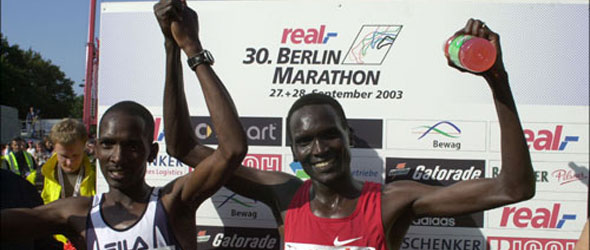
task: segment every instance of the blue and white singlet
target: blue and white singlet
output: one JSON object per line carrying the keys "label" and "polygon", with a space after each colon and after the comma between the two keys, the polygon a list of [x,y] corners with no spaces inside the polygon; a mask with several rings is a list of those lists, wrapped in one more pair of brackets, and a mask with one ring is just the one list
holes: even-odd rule
{"label": "blue and white singlet", "polygon": [[103,219],[100,207],[104,194],[94,196],[92,207],[89,214],[86,225],[86,242],[88,250],[137,250],[141,249],[160,250],[181,250],[180,246],[176,240],[171,229],[168,224],[168,219],[161,201],[159,198],[159,188],[153,188],[147,207],[142,216],[136,223],[126,229],[121,230],[110,227]]}

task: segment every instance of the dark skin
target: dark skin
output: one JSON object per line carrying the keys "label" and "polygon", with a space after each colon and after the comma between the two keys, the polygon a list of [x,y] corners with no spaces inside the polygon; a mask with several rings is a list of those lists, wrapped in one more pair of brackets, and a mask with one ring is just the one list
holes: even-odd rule
{"label": "dark skin", "polygon": [[[445,187],[432,186],[413,181],[396,181],[383,186],[382,195],[382,222],[384,226],[389,249],[398,249],[413,219],[425,216],[454,216],[486,210],[529,199],[535,195],[535,178],[528,149],[508,81],[508,77],[503,64],[499,36],[478,20],[470,19],[463,29],[459,30],[456,34],[467,34],[487,39],[496,47],[497,59],[491,69],[480,73],[469,72],[457,67],[447,58],[449,66],[463,72],[483,77],[491,89],[501,130],[502,170],[498,177],[464,181]],[[300,162],[312,181],[310,201],[312,212],[317,216],[325,218],[343,218],[352,214],[362,190],[363,182],[353,178],[350,171],[350,134],[348,129],[341,121],[337,113],[331,106],[314,104],[301,107],[292,114],[289,135],[294,143],[291,148],[295,160]],[[172,90],[165,92],[164,111],[164,120],[170,122],[165,125],[166,143],[170,154],[189,165],[195,165],[213,151],[199,144],[191,129],[186,101],[178,75],[177,58],[172,57],[166,64],[171,73],[167,75],[167,89]],[[239,167],[225,186],[238,194],[264,202],[272,209],[281,233],[288,206],[296,191],[304,183],[295,176],[280,172],[261,171],[246,167]],[[161,1],[171,7],[173,1]]]}
{"label": "dark skin", "polygon": [[[196,249],[196,238],[195,211],[200,204],[218,190],[240,164],[247,151],[246,138],[233,103],[221,81],[208,63],[197,66],[196,71],[214,127],[216,128],[219,145],[217,149],[212,150],[195,165],[195,171],[172,181],[161,189],[160,196],[174,235],[183,249]],[[115,229],[126,229],[140,219],[147,206],[152,187],[148,186],[144,179],[147,163],[157,157],[158,145],[152,141],[153,132],[148,130],[143,120],[136,115],[116,111],[107,114],[102,118],[99,128],[100,132],[96,149],[96,155],[109,188],[101,208],[104,221]],[[1,240],[16,240],[20,238],[61,233],[66,235],[78,249],[86,249],[85,235],[86,218],[91,206],[91,197],[76,197],[64,199],[32,209],[15,209],[3,210],[1,214]],[[178,12],[184,18],[159,22],[169,25],[162,28],[166,39],[166,50],[169,58],[179,56],[179,43],[190,56],[201,51],[196,14],[187,8]],[[157,16],[161,5],[157,4],[154,8]],[[177,44],[174,38],[179,39]]]}

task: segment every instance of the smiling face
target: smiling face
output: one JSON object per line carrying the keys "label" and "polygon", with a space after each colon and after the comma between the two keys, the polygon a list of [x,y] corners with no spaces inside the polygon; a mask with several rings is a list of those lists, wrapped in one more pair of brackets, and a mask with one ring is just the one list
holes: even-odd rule
{"label": "smiling face", "polygon": [[98,142],[96,148],[96,155],[100,164],[101,170],[110,188],[124,189],[143,185],[145,174],[147,161],[153,161],[157,155],[158,147],[157,143],[152,143],[152,141],[146,132],[146,124],[139,116],[131,115],[121,112],[116,111],[105,114],[101,121]]}
{"label": "smiling face", "polygon": [[348,129],[342,123],[336,111],[331,106],[324,104],[305,105],[293,112],[289,123],[291,136],[293,143],[291,147],[295,160],[300,162],[305,172],[309,175],[311,179],[323,183],[328,183],[336,179],[350,175],[350,162],[349,139]]}

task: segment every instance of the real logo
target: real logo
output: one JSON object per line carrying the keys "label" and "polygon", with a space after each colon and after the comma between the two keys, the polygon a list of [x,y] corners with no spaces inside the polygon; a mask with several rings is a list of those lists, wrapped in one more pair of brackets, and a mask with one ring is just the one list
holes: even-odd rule
{"label": "real logo", "polygon": [[546,129],[542,129],[535,132],[534,130],[530,129],[524,129],[524,133],[527,143],[528,147],[538,151],[564,151],[569,143],[577,142],[579,140],[579,136],[572,136],[566,135],[562,136],[563,129],[563,125],[558,125],[552,130]]}
{"label": "real logo", "polygon": [[338,33],[334,32],[330,32],[326,33],[326,26],[321,24],[319,28],[309,28],[305,29],[301,28],[287,28],[283,29],[281,40],[281,44],[285,44],[289,42],[295,44],[302,44],[300,43],[309,44],[326,44],[331,37],[336,37]]}
{"label": "real logo", "polygon": [[551,210],[546,208],[537,208],[534,212],[531,208],[523,207],[519,208],[515,207],[507,206],[503,208],[500,226],[503,227],[507,227],[510,221],[516,228],[524,228],[531,227],[537,229],[543,228],[554,229],[561,229],[567,221],[574,221],[578,217],[574,214],[563,214],[560,216],[561,203],[555,203]]}

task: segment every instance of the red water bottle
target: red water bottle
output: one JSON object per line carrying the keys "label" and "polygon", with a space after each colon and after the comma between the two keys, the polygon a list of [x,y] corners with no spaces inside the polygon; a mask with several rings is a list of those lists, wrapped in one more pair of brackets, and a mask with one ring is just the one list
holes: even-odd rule
{"label": "red water bottle", "polygon": [[445,55],[456,65],[461,68],[477,73],[486,71],[494,65],[497,56],[495,47],[487,40],[482,38],[469,35],[459,35],[449,38],[447,41],[444,48]]}

